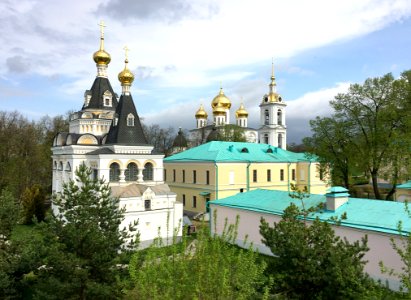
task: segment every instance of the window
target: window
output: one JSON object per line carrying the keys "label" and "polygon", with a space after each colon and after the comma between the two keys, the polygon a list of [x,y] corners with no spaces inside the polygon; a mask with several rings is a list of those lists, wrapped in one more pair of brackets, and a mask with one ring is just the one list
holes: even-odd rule
{"label": "window", "polygon": [[69,162],[67,162],[65,170],[66,172],[70,172],[71,170],[71,166]]}
{"label": "window", "polygon": [[269,168],[267,171],[267,182],[271,182],[271,171]]}
{"label": "window", "polygon": [[229,173],[229,184],[232,185],[235,183],[235,173],[232,169]]}
{"label": "window", "polygon": [[196,170],[193,170],[193,183],[195,184],[197,181],[196,174]]}
{"label": "window", "polygon": [[272,148],[268,148],[266,152],[267,153],[273,153],[273,149]]}
{"label": "window", "polygon": [[292,169],[292,180],[295,181],[296,179],[296,170],[294,169]]}
{"label": "window", "polygon": [[54,163],[53,169],[56,170],[57,170],[57,163],[55,160]]}
{"label": "window", "polygon": [[63,171],[63,163],[61,162],[59,162],[59,166],[58,170],[61,171]]}
{"label": "window", "polygon": [[257,170],[253,170],[253,182],[257,182]]}
{"label": "window", "polygon": [[98,169],[94,169],[91,171],[93,171],[92,176],[92,178],[95,182],[98,178]]}
{"label": "window", "polygon": [[319,176],[320,180],[323,180],[324,178],[324,171],[321,167],[319,171]]}
{"label": "window", "polygon": [[209,179],[210,175],[209,177],[210,173],[210,171],[207,170],[206,173],[206,184],[209,185],[210,183],[210,177]]}
{"label": "window", "polygon": [[146,181],[153,180],[153,164],[149,162],[144,165],[143,176],[143,180]]}
{"label": "window", "polygon": [[187,205],[186,204],[186,195],[184,194],[183,193],[182,198],[183,206]]}
{"label": "window", "polygon": [[120,167],[118,163],[113,163],[110,165],[109,180],[109,181],[113,182],[117,182],[119,181],[120,171]]}
{"label": "window", "polygon": [[129,115],[128,113],[127,120],[127,126],[134,126],[134,115],[130,113]]}
{"label": "window", "polygon": [[280,181],[284,181],[284,169],[280,169]]}
{"label": "window", "polygon": [[185,170],[182,170],[182,181],[184,184],[185,180]]}
{"label": "window", "polygon": [[197,204],[197,201],[196,196],[193,196],[193,203],[192,204],[193,208],[196,208]]}
{"label": "window", "polygon": [[282,111],[280,110],[278,110],[277,115],[277,123],[278,125],[282,125]]}
{"label": "window", "polygon": [[264,124],[267,125],[269,124],[269,111],[267,110],[266,109],[264,115],[265,117]]}
{"label": "window", "polygon": [[127,165],[127,169],[125,171],[125,180],[128,181],[137,181],[137,177],[138,169],[136,164],[134,163],[130,163]]}
{"label": "window", "polygon": [[151,200],[145,200],[144,203],[145,210],[151,210]]}
{"label": "window", "polygon": [[106,90],[103,95],[103,98],[104,106],[109,107],[113,106],[112,105],[112,95],[110,91]]}
{"label": "window", "polygon": [[264,135],[264,142],[265,144],[269,144],[269,136],[266,132]]}
{"label": "window", "polygon": [[243,149],[242,147],[241,153],[249,153],[249,151],[245,146]]}
{"label": "window", "polygon": [[168,170],[164,169],[164,181],[168,180],[167,179],[167,171]]}
{"label": "window", "polygon": [[177,181],[176,180],[176,171],[177,170],[173,169],[173,182]]}
{"label": "window", "polygon": [[282,139],[282,134],[278,134],[278,146],[279,148],[283,148],[282,142],[283,138]]}

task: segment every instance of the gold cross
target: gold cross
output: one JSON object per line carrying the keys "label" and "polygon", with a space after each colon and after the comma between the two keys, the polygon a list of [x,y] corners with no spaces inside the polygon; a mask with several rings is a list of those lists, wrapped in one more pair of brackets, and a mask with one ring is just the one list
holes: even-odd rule
{"label": "gold cross", "polygon": [[100,29],[101,37],[104,38],[104,27],[106,27],[106,25],[105,25],[103,20],[102,19],[98,25],[100,26]]}
{"label": "gold cross", "polygon": [[125,51],[125,57],[127,61],[128,59],[128,51],[130,50],[127,46],[127,45],[123,48]]}

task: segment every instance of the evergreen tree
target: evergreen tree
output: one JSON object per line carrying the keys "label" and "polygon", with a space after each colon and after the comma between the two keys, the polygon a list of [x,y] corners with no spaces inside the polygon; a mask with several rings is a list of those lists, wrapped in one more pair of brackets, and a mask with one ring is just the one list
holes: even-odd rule
{"label": "evergreen tree", "polygon": [[[260,228],[260,233],[263,238],[262,242],[268,247],[275,256],[270,262],[268,270],[274,281],[274,292],[282,294],[289,299],[358,299],[363,298],[367,295],[368,289],[374,287],[373,283],[364,272],[363,268],[366,262],[362,259],[368,249],[366,236],[359,242],[350,243],[347,239],[336,236],[330,224],[322,221],[317,217],[310,224],[306,224],[309,215],[316,208],[300,209],[293,203],[284,211],[281,221],[274,223],[272,228],[262,217]],[[305,192],[295,191],[290,195],[304,202]]]}
{"label": "evergreen tree", "polygon": [[125,207],[120,209],[118,199],[112,197],[109,186],[100,180],[91,180],[92,171],[82,164],[76,171],[76,181],[71,181],[64,185],[62,193],[53,198],[53,204],[58,208],[58,213],[46,224],[41,224],[43,241],[36,251],[43,254],[42,266],[33,270],[35,277],[35,281],[29,283],[35,296],[40,298],[55,299],[114,299],[120,297],[121,289],[118,277],[121,271],[116,265],[116,261],[119,251],[126,251],[135,248],[130,233],[135,230],[135,224],[130,224],[129,228],[120,229],[119,226],[124,218]]}

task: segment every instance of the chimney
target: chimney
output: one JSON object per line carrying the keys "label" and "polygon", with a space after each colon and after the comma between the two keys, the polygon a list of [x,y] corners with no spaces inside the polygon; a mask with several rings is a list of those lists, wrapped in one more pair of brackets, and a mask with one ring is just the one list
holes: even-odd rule
{"label": "chimney", "polygon": [[326,209],[332,211],[334,211],[347,202],[348,202],[348,197],[350,196],[347,189],[343,187],[337,186],[328,189],[326,195],[325,193],[326,199]]}

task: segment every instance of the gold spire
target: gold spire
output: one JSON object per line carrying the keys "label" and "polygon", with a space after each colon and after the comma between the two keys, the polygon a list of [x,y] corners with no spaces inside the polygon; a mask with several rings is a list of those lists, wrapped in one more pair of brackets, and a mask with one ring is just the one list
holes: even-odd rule
{"label": "gold spire", "polygon": [[248,115],[248,112],[246,111],[244,106],[242,102],[239,108],[236,112],[236,118],[246,117],[247,119]]}
{"label": "gold spire", "polygon": [[122,85],[131,85],[134,80],[134,76],[132,72],[128,69],[128,53],[129,49],[126,45],[123,49],[125,50],[125,66],[123,70],[118,74],[118,78]]}
{"label": "gold spire", "polygon": [[106,27],[103,20],[98,24],[100,27],[100,31],[101,35],[100,40],[100,49],[94,53],[93,58],[97,65],[107,65],[110,63],[111,59],[110,55],[104,49],[104,27]]}
{"label": "gold spire", "polygon": [[231,102],[225,95],[222,87],[220,84],[220,90],[218,95],[212,100],[211,105],[213,109],[217,107],[218,103],[221,103],[222,107],[226,109],[230,109],[231,107]]}
{"label": "gold spire", "polygon": [[208,115],[206,111],[204,109],[203,104],[201,104],[199,109],[198,110],[195,115],[196,119],[207,119]]}
{"label": "gold spire", "polygon": [[274,61],[272,58],[272,64],[271,81],[269,85],[269,93],[264,96],[263,99],[263,103],[266,102],[282,102],[281,96],[276,92],[276,84],[274,72]]}

